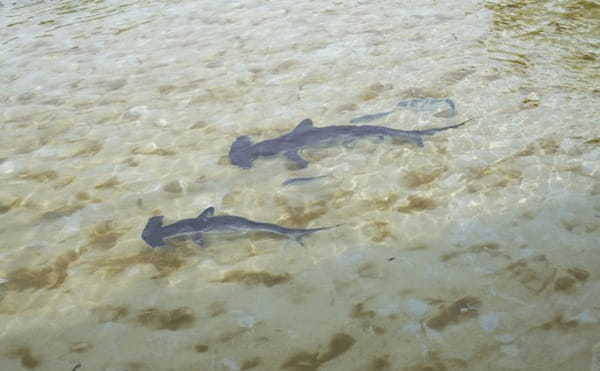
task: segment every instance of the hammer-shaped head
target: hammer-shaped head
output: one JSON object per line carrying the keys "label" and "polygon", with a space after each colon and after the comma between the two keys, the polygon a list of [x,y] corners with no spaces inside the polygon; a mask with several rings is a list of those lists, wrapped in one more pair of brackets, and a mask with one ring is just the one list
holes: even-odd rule
{"label": "hammer-shaped head", "polygon": [[152,247],[162,247],[167,246],[163,239],[162,228],[163,216],[154,216],[149,219],[142,233],[142,238],[146,243]]}
{"label": "hammer-shaped head", "polygon": [[235,140],[230,149],[229,156],[231,163],[239,167],[247,169],[252,167],[252,163],[257,157],[252,151],[252,142],[249,136],[240,136]]}

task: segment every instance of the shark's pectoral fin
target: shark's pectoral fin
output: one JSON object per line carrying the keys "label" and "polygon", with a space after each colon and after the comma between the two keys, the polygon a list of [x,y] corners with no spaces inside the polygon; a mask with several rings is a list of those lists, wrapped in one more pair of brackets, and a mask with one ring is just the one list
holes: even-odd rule
{"label": "shark's pectoral fin", "polygon": [[198,218],[203,219],[211,217],[214,215],[214,211],[215,211],[214,207],[207,207],[198,217]]}
{"label": "shark's pectoral fin", "polygon": [[196,233],[191,235],[191,238],[194,243],[200,247],[205,247],[205,242],[202,236],[202,233]]}
{"label": "shark's pectoral fin", "polygon": [[306,168],[308,165],[308,161],[302,158],[298,152],[299,151],[287,151],[289,152],[285,152],[285,156],[291,161],[295,163],[299,168]]}

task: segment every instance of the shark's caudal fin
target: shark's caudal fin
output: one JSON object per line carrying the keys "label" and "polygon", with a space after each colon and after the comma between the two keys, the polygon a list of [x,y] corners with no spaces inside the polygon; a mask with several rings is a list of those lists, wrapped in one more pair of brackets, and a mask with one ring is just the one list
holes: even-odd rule
{"label": "shark's caudal fin", "polygon": [[329,229],[336,228],[344,224],[338,224],[336,225],[311,229],[301,230],[290,234],[290,237],[299,244],[304,247],[304,244],[302,239],[306,236],[311,234],[315,232]]}
{"label": "shark's caudal fin", "polygon": [[412,132],[421,135],[432,135],[438,132],[460,127],[464,125],[468,122],[472,120],[471,118],[466,120],[461,123],[444,127],[425,130],[415,130],[410,132]]}

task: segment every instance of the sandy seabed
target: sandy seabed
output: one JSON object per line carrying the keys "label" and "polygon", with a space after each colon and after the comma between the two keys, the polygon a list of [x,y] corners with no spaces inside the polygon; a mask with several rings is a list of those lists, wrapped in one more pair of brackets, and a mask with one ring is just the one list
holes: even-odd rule
{"label": "sandy seabed", "polygon": [[[600,18],[598,1],[549,2],[517,1],[351,1],[347,2],[245,1],[71,1],[3,2],[0,8],[0,128],[0,370],[18,370],[86,371],[239,370],[600,370],[600,244],[600,72],[597,65]],[[310,167],[296,170],[283,157],[258,160],[250,171],[231,166],[227,154],[232,141],[242,134],[261,140],[283,135],[309,116],[317,126],[348,124],[353,117],[391,110],[401,99],[450,98],[458,105],[456,117],[401,109],[374,123],[400,129],[426,129],[473,119],[465,126],[427,138],[424,148],[388,140],[364,140],[348,145],[304,151]],[[202,251],[184,240],[169,249],[150,249],[139,237],[149,216],[163,214],[168,222],[194,217],[210,205],[218,212],[300,228],[345,224],[305,238],[306,247],[267,234],[210,239]],[[318,181],[282,187],[286,178],[322,176]]]}

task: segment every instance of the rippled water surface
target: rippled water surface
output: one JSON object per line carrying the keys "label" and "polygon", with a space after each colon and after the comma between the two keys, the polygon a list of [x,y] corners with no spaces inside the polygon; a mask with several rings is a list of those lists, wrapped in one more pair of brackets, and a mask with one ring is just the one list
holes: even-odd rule
{"label": "rippled water surface", "polygon": [[[0,1],[0,233],[0,370],[74,370],[173,370],[600,370],[600,244],[600,4],[597,0],[395,1],[302,2],[290,1]],[[303,151],[309,167],[297,169],[282,156],[258,159],[250,170],[231,165],[227,154],[236,137],[249,134],[255,142],[285,134],[308,116],[318,126],[350,124],[352,118],[392,110],[399,101],[419,98],[452,98],[458,114],[402,108],[369,124],[409,130],[446,126],[471,119],[466,125],[425,138],[425,146],[377,138]],[[183,239],[164,249],[151,249],[139,238],[149,216],[164,215],[167,223],[194,217],[211,205],[218,215],[229,214],[300,229],[344,224],[306,237],[303,246],[269,234],[209,236],[204,250]],[[320,177],[283,186],[287,179]]]}

